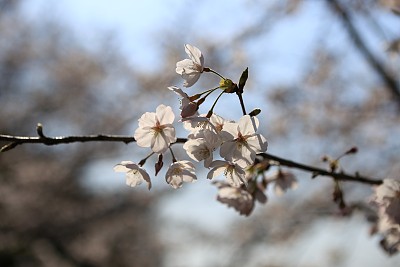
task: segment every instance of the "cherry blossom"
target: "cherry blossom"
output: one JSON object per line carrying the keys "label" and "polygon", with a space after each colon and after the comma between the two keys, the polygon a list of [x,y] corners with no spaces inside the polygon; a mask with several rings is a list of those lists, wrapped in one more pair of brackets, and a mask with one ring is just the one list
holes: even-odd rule
{"label": "cherry blossom", "polygon": [[215,182],[215,184],[218,188],[217,200],[222,203],[227,205],[228,207],[232,207],[242,215],[246,216],[250,215],[254,208],[255,201],[253,197],[249,192],[242,188],[233,187],[226,183],[222,182]]}
{"label": "cherry blossom", "polygon": [[228,122],[225,123],[221,132],[222,139],[224,140],[220,150],[220,156],[227,160],[234,162],[244,168],[254,162],[257,153],[263,152],[267,151],[268,143],[262,135],[255,133],[259,125],[259,120],[255,117],[251,117],[246,115],[241,117],[238,123]]}
{"label": "cherry blossom", "polygon": [[213,152],[215,148],[213,144],[208,142],[205,138],[198,138],[196,139],[188,139],[183,146],[189,156],[194,160],[199,161],[197,162],[204,160],[204,165],[205,167],[209,167],[213,159]]}
{"label": "cherry blossom", "polygon": [[195,182],[197,179],[195,172],[195,168],[193,164],[189,161],[185,160],[180,160],[182,161],[177,161],[171,164],[167,172],[166,173],[166,179],[167,183],[171,185],[172,187],[176,189],[181,187],[184,181],[185,182]]}
{"label": "cherry blossom", "polygon": [[274,189],[275,193],[279,196],[283,195],[288,189],[296,189],[298,185],[295,177],[293,173],[280,170],[279,170],[270,178],[275,182]]}
{"label": "cherry blossom", "polygon": [[172,124],[175,118],[175,116],[170,107],[162,104],[157,107],[156,112],[147,112],[140,117],[139,122],[139,128],[135,132],[134,137],[140,147],[150,147],[154,153],[164,153],[168,148],[170,144],[176,141],[175,130],[174,126]]}
{"label": "cherry blossom", "polygon": [[206,178],[211,179],[221,175],[223,173],[226,178],[227,182],[231,185],[235,187],[239,187],[243,184],[247,184],[246,175],[245,171],[238,165],[234,163],[220,160],[215,160],[217,161],[212,162],[209,167],[212,168],[208,174]]}
{"label": "cherry blossom", "polygon": [[375,196],[374,201],[382,211],[383,213],[387,215],[389,220],[396,224],[400,224],[400,181],[393,179],[384,179],[382,184],[375,188]]}
{"label": "cherry blossom", "polygon": [[190,59],[185,59],[176,63],[176,72],[181,75],[184,80],[185,80],[184,85],[186,87],[190,87],[195,84],[198,80],[204,68],[204,58],[201,52],[197,47],[187,44],[185,46],[185,51]]}
{"label": "cherry blossom", "polygon": [[126,184],[132,187],[134,187],[140,185],[143,181],[147,182],[148,186],[149,191],[150,190],[152,185],[151,182],[150,178],[148,174],[145,170],[135,163],[131,161],[122,161],[121,163],[114,166],[114,171],[119,172],[125,172],[126,174]]}
{"label": "cherry blossom", "polygon": [[372,201],[378,208],[378,217],[377,230],[383,237],[381,244],[385,251],[391,255],[397,253],[400,249],[400,181],[393,179],[384,179],[382,184],[378,186],[374,189],[375,193],[373,197]]}

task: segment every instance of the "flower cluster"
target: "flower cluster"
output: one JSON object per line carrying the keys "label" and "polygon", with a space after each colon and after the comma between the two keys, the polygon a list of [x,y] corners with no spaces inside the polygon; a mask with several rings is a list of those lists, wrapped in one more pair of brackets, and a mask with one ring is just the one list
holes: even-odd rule
{"label": "flower cluster", "polygon": [[[217,75],[221,80],[217,87],[193,95],[189,95],[177,86],[171,86],[167,88],[178,95],[180,99],[180,121],[188,132],[187,138],[183,145],[188,157],[197,162],[201,162],[208,171],[207,178],[213,180],[222,175],[226,178],[224,182],[214,181],[219,190],[217,199],[221,202],[235,208],[240,214],[249,215],[254,208],[255,200],[265,204],[267,198],[264,193],[269,183],[274,182],[275,188],[279,188],[281,193],[290,188],[294,188],[295,180],[292,176],[282,174],[268,180],[264,173],[270,166],[264,162],[256,162],[257,155],[266,151],[268,147],[268,143],[265,137],[257,132],[260,122],[256,116],[261,111],[257,109],[247,114],[241,97],[247,78],[248,69],[243,72],[238,85],[210,68],[204,66],[204,58],[201,52],[197,47],[187,44],[184,49],[189,58],[178,62],[176,66],[176,71],[184,80],[183,87],[191,87],[198,81],[203,72],[207,72]],[[175,189],[182,187],[184,182],[189,183],[197,180],[194,164],[187,160],[177,160],[170,145],[177,141],[174,124],[175,116],[171,107],[162,104],[157,107],[155,112],[147,112],[140,117],[134,137],[138,146],[151,149],[151,153],[137,164],[131,161],[123,161],[114,167],[115,172],[126,172],[126,183],[133,187],[139,185],[144,181],[148,184],[148,189],[152,188],[150,177],[143,167],[147,159],[155,154],[159,156],[155,166],[155,176],[164,166],[163,155],[169,151],[172,157],[172,161],[165,175],[166,182]],[[222,95],[236,93],[239,97],[243,116],[236,121],[226,119],[214,113],[214,108]],[[199,109],[209,96],[219,89],[220,93],[206,114],[200,114]]]}
{"label": "flower cluster", "polygon": [[375,188],[375,193],[373,197],[372,201],[378,208],[378,217],[377,230],[383,237],[381,244],[384,249],[391,255],[400,251],[400,180],[388,179],[384,179],[382,184]]}

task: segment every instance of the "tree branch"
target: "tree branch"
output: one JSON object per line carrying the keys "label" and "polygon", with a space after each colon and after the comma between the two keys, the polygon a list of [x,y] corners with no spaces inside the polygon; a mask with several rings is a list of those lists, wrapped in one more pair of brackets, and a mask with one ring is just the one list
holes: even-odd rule
{"label": "tree branch", "polygon": [[[46,137],[43,133],[43,128],[41,124],[38,124],[37,129],[38,137],[30,136],[22,136],[0,135],[0,141],[9,142],[0,149],[0,152],[5,152],[10,150],[19,145],[26,144],[43,144],[49,146],[53,145],[66,144],[78,142],[122,142],[126,144],[133,142],[136,142],[135,138],[131,136],[109,135],[105,135],[101,134],[97,135],[77,136]],[[277,162],[283,166],[299,169],[307,172],[311,172],[313,178],[320,176],[328,176],[343,181],[348,181],[362,183],[372,185],[378,185],[382,183],[382,179],[373,179],[361,176],[357,174],[353,176],[340,172],[341,173],[332,172],[312,166],[306,165],[275,156],[267,153],[262,153],[257,156],[261,156],[265,160],[271,160]],[[188,140],[185,138],[177,138],[176,143],[184,143]]]}
{"label": "tree branch", "polygon": [[327,2],[335,13],[336,13],[343,23],[354,44],[358,49],[361,53],[364,58],[380,77],[385,84],[388,89],[399,106],[400,108],[400,89],[396,79],[391,75],[389,70],[375,57],[365,44],[360,34],[357,30],[353,23],[347,10],[341,5],[340,1],[334,0],[327,0]]}

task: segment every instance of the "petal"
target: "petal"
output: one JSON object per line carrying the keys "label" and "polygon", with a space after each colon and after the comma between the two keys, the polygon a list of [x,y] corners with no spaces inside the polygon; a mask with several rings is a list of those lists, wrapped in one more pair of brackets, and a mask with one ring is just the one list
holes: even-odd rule
{"label": "petal", "polygon": [[139,128],[135,131],[134,136],[134,137],[138,146],[143,147],[150,147],[153,141],[152,140],[154,137],[154,132],[147,130],[141,129],[143,128]]}
{"label": "petal", "polygon": [[237,123],[227,122],[226,122],[223,127],[222,131],[220,133],[221,137],[224,141],[227,140],[232,140],[238,137],[238,132],[239,132],[238,128],[239,126]]}
{"label": "petal", "polygon": [[162,104],[158,106],[156,110],[156,115],[160,124],[161,125],[168,124],[172,124],[174,120],[175,116],[170,106],[166,106]]}
{"label": "petal", "polygon": [[174,92],[183,98],[188,98],[189,96],[184,92],[183,91],[183,90],[176,86],[171,86],[169,87],[168,88],[168,89]]}
{"label": "petal", "polygon": [[166,140],[166,138],[162,131],[153,137],[151,141],[151,148],[153,152],[161,154],[165,152],[168,148],[169,144]]}
{"label": "petal", "polygon": [[234,157],[234,154],[237,148],[236,142],[232,141],[227,141],[223,143],[220,148],[220,156],[229,161]]}
{"label": "petal", "polygon": [[146,112],[139,118],[138,123],[139,121],[139,126],[140,128],[149,127],[154,127],[156,124],[156,113],[152,112]]}
{"label": "petal", "polygon": [[246,141],[249,147],[257,153],[264,152],[266,151],[268,147],[268,143],[264,136],[260,135],[261,134],[256,134],[256,135],[249,137]]}
{"label": "petal", "polygon": [[139,175],[137,170],[133,171],[135,172],[128,172],[126,178],[126,184],[129,186],[133,187],[137,186],[141,184],[143,180],[141,175]]}
{"label": "petal", "polygon": [[163,130],[163,132],[162,132],[168,144],[176,142],[177,138],[176,136],[175,129],[172,125],[167,125]]}
{"label": "petal", "polygon": [[122,162],[114,166],[113,170],[116,172],[127,172],[131,170],[133,168],[128,168],[127,165],[129,166],[130,165],[136,165],[131,161],[122,161]]}
{"label": "petal", "polygon": [[196,70],[196,66],[192,60],[188,59],[184,59],[176,63],[176,72],[181,75],[185,73],[188,69]]}
{"label": "petal", "polygon": [[147,182],[148,186],[148,190],[150,190],[152,186],[151,180],[149,175],[144,169],[140,168],[138,170],[140,173],[143,179]]}
{"label": "petal", "polygon": [[225,172],[226,168],[226,167],[228,163],[224,161],[217,160],[217,161],[212,162],[210,165],[211,169],[207,176],[208,179],[211,179],[219,176]]}
{"label": "petal", "polygon": [[204,66],[204,58],[200,50],[196,47],[189,44],[186,44],[185,47],[185,51],[191,60],[197,64],[201,66]]}
{"label": "petal", "polygon": [[200,77],[200,73],[187,74],[183,73],[185,74],[182,74],[182,77],[185,81],[183,85],[185,87],[190,87],[196,83]]}
{"label": "petal", "polygon": [[246,116],[241,117],[239,121],[238,122],[240,131],[243,136],[250,135],[254,134],[257,130],[259,125],[259,120],[255,117],[251,117],[248,115],[244,115]]}

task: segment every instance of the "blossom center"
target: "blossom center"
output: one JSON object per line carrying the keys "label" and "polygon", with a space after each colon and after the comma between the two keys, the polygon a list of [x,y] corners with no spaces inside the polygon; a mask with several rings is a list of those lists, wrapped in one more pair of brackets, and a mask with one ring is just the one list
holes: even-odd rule
{"label": "blossom center", "polygon": [[156,123],[156,125],[150,129],[154,130],[153,131],[155,136],[156,135],[157,135],[163,131],[164,126],[159,124],[161,123],[157,120]]}
{"label": "blossom center", "polygon": [[173,170],[172,168],[171,174],[174,175],[180,175],[182,172],[181,168],[174,168]]}

